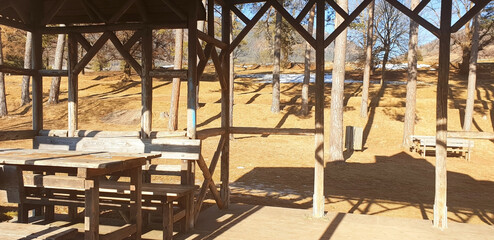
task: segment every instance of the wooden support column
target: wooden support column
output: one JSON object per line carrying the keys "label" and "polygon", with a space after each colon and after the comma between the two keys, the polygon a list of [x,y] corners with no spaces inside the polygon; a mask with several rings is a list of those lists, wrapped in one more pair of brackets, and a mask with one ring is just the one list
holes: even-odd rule
{"label": "wooden support column", "polygon": [[324,0],[317,0],[316,4],[317,8],[316,39],[316,68],[315,91],[316,100],[315,109],[315,158],[314,181],[313,210],[313,217],[320,218],[324,216],[324,169],[325,165],[324,158],[324,59],[324,51],[325,47],[324,43],[325,11],[325,4]]}
{"label": "wooden support column", "polygon": [[142,138],[149,138],[152,130],[152,77],[150,76],[150,72],[152,69],[153,60],[152,51],[152,29],[145,29],[142,38],[142,64],[141,83],[142,95],[141,93],[142,100],[141,123],[141,134]]}
{"label": "wooden support column", "polygon": [[73,33],[69,33],[68,36],[68,137],[75,137],[75,133],[78,127],[78,76],[79,72],[75,69],[78,62],[78,49],[77,36]]}
{"label": "wooden support column", "polygon": [[436,117],[436,154],[435,177],[435,190],[434,213],[434,226],[441,229],[447,228],[447,171],[446,167],[447,149],[447,113],[448,89],[449,73],[450,51],[451,23],[452,0],[443,0],[441,4],[440,35],[439,44],[439,68],[437,88]]}
{"label": "wooden support column", "polygon": [[42,76],[39,72],[42,68],[42,34],[36,31],[32,33],[32,67],[35,71],[32,77],[32,86],[33,116],[33,130],[38,131],[43,129],[43,105],[42,88],[43,90]]}
{"label": "wooden support column", "polygon": [[[230,164],[229,153],[230,113],[230,81],[224,81],[226,86],[222,86],[221,97],[222,101],[221,112],[222,119],[221,120],[221,127],[226,130],[223,137],[228,140],[226,140],[222,150],[221,161],[221,188],[220,193],[222,200],[224,204],[224,208],[228,208],[230,201],[229,178],[229,168]],[[222,39],[223,43],[230,45],[231,19],[230,8],[231,10],[231,1],[225,1],[222,7]],[[222,63],[223,79],[228,79],[230,74],[230,53],[226,51],[226,54],[222,55],[223,56]]]}
{"label": "wooden support column", "polygon": [[197,26],[197,16],[196,12],[197,6],[196,4],[192,4],[189,10],[188,25],[188,76],[187,87],[188,85],[187,94],[187,136],[192,139],[196,139],[196,127],[197,121],[196,117],[197,111],[196,103],[197,99],[196,87],[197,77],[197,49],[198,45]]}

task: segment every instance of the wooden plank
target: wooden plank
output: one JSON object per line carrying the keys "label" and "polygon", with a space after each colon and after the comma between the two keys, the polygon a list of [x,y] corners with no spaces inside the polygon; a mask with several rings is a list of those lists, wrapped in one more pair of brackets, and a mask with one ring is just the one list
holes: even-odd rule
{"label": "wooden plank", "polygon": [[197,34],[198,38],[208,43],[210,43],[217,47],[221,49],[226,49],[228,48],[228,44],[226,44],[215,38],[210,36],[207,34],[201,31],[197,31]]}
{"label": "wooden plank", "polygon": [[228,52],[231,53],[240,43],[251,30],[259,20],[263,17],[266,12],[271,6],[270,2],[266,2],[254,16],[246,25],[242,30],[231,43]]}
{"label": "wooden plank", "polygon": [[141,85],[141,99],[142,97],[141,106],[141,138],[149,138],[152,130],[152,105],[153,89],[152,78],[149,73],[152,69],[153,61],[153,53],[152,40],[153,38],[151,29],[146,29],[143,34],[141,46],[142,46],[142,62]]}
{"label": "wooden plank", "polygon": [[137,73],[137,74],[141,76],[142,74],[142,67],[124,47],[116,35],[112,32],[106,32],[104,33],[109,33],[109,38],[111,42],[112,42],[114,46],[124,59],[124,60],[132,66]]}
{"label": "wooden plank", "polygon": [[141,0],[137,1],[137,6],[138,10],[143,22],[148,22],[149,18],[149,14],[148,13],[145,5],[144,4],[144,0]]}
{"label": "wooden plank", "polygon": [[108,22],[111,23],[117,22],[128,9],[137,1],[135,0],[127,0],[125,3],[121,4],[120,8],[115,12],[109,20]]}
{"label": "wooden plank", "polygon": [[213,61],[214,66],[218,76],[221,87],[223,89],[227,88],[228,84],[226,81],[226,79],[223,73],[222,66],[218,55],[215,49],[211,49],[211,58]]}
{"label": "wooden plank", "polygon": [[37,225],[17,223],[5,222],[0,222],[0,229],[3,229],[0,233],[0,238],[4,240],[30,239],[41,239],[54,240],[69,239],[73,239],[77,233],[77,228],[58,227],[43,225]]}
{"label": "wooden plank", "polygon": [[337,14],[338,14],[344,19],[349,17],[348,13],[344,10],[337,4],[335,0],[326,0],[326,1],[334,10]]}
{"label": "wooden plank", "polygon": [[35,70],[31,69],[27,69],[15,67],[10,66],[6,65],[0,65],[0,72],[8,74],[17,75],[27,75],[31,76],[35,74],[36,72]]}
{"label": "wooden plank", "polygon": [[209,129],[203,129],[197,132],[197,138],[203,140],[208,138],[211,137],[222,135],[226,133],[226,129],[222,128],[211,128]]}
{"label": "wooden plank", "polygon": [[[136,228],[134,233],[132,235],[133,238],[138,240],[141,239],[142,231],[142,182],[143,184],[142,177],[142,169],[140,165],[135,168],[130,170],[130,200],[131,204],[130,209],[130,219],[132,224],[135,224]],[[114,239],[116,238],[111,238]]]}
{"label": "wooden plank", "polygon": [[[158,196],[177,197],[181,197],[186,195],[194,191],[195,186],[191,185],[173,184],[153,183],[143,183],[141,191],[144,197],[149,196]],[[118,182],[106,180],[100,181],[100,190],[102,194],[107,193],[113,193],[130,194],[130,182]]]}
{"label": "wooden plank", "polygon": [[437,88],[436,111],[436,153],[435,176],[435,190],[434,213],[434,226],[440,229],[444,229],[447,228],[447,171],[446,166],[447,148],[447,123],[449,76],[450,52],[451,22],[452,3],[451,0],[444,0],[441,4],[440,34],[439,45],[439,63]]}
{"label": "wooden plank", "polygon": [[68,138],[49,137],[43,136],[36,136],[35,141],[34,148],[45,149],[72,150],[83,151],[103,151],[121,153],[162,153],[162,158],[171,159],[195,160],[199,159],[201,144],[200,140],[168,138],[144,139],[146,140],[129,138],[82,138],[78,137]]}
{"label": "wooden plank", "polygon": [[13,130],[15,131],[9,130],[11,131],[0,131],[0,141],[18,140],[25,139],[33,139],[36,135],[36,131],[32,130]]}
{"label": "wooden plank", "polygon": [[90,130],[77,130],[75,136],[80,137],[86,137],[107,138],[140,138],[141,135],[139,131],[110,131]]}
{"label": "wooden plank", "polygon": [[108,240],[121,239],[125,239],[131,235],[136,232],[137,228],[138,227],[134,224],[124,224],[126,225],[122,226],[115,230],[109,233],[105,234],[100,237],[101,240]]}
{"label": "wooden plank", "polygon": [[478,0],[476,4],[454,24],[451,28],[451,33],[455,33],[456,32],[460,29],[478,13],[491,1],[489,0]]}
{"label": "wooden plank", "polygon": [[371,0],[365,0],[361,2],[361,4],[347,17],[346,17],[344,21],[325,39],[324,43],[324,47],[326,47],[330,45],[339,35],[342,32],[347,28],[356,17],[360,15],[360,13],[373,1]]}
{"label": "wooden plank", "polygon": [[43,76],[51,76],[60,77],[64,77],[68,76],[68,71],[66,70],[51,70],[43,69],[38,71]]}
{"label": "wooden plank", "polygon": [[316,69],[315,92],[316,103],[315,106],[315,157],[314,180],[313,217],[320,218],[324,216],[324,168],[325,164],[324,153],[324,58],[325,47],[324,40],[325,14],[325,4],[324,0],[317,0],[316,3],[317,12],[316,17],[316,42],[315,46],[316,52]]}
{"label": "wooden plank", "polygon": [[306,4],[304,8],[301,11],[296,18],[296,21],[300,23],[305,17],[309,12],[312,7],[315,3],[315,0],[309,0]]}
{"label": "wooden plank", "polygon": [[301,135],[312,136],[315,134],[315,130],[313,129],[288,128],[276,129],[278,128],[267,128],[247,127],[231,127],[229,132],[236,134],[263,134],[284,135]]}
{"label": "wooden plank", "polygon": [[453,137],[458,138],[477,139],[494,140],[494,132],[482,132],[464,131],[448,131],[447,136],[449,137],[447,138]]}
{"label": "wooden plank", "polygon": [[155,131],[151,132],[151,138],[168,138],[181,137],[185,137],[186,135],[186,131]]}
{"label": "wooden plank", "polygon": [[159,77],[174,78],[187,79],[188,75],[187,77],[188,72],[189,71],[185,70],[167,69],[154,69],[150,71],[150,76],[153,77]]}
{"label": "wooden plank", "polygon": [[22,179],[22,173],[19,167],[13,166],[8,166],[0,165],[0,203],[15,203],[22,204],[25,196]]}
{"label": "wooden plank", "polygon": [[[77,36],[72,33],[69,33],[68,38],[68,70],[69,74],[68,81],[68,127],[67,136],[71,137],[75,136],[75,132],[78,127],[78,75],[80,71],[77,68],[78,66],[84,68],[85,65],[79,65],[78,60],[78,46],[76,38]],[[92,48],[88,52],[85,57],[89,55]],[[92,51],[91,54],[95,54],[95,51]],[[88,62],[90,60],[85,60]]]}
{"label": "wooden plank", "polygon": [[162,211],[162,217],[163,219],[162,224],[163,236],[163,240],[172,240],[173,234],[173,204],[170,202],[165,202]]}
{"label": "wooden plank", "polygon": [[93,45],[90,50],[87,51],[85,55],[77,64],[74,68],[73,71],[74,74],[79,74],[82,70],[91,60],[108,40],[111,36],[111,32],[104,32],[100,37]]}
{"label": "wooden plank", "polygon": [[[155,24],[151,23],[147,24],[139,23],[122,23],[99,25],[77,26],[51,26],[41,27],[37,30],[45,34],[66,34],[67,32],[82,33],[99,33],[107,31],[116,31],[135,30],[139,30],[148,27],[154,29],[166,29],[185,28],[186,24],[182,22],[177,22],[175,23],[157,23]],[[32,30],[31,28],[22,24],[17,23],[0,18],[0,24],[3,23],[10,26],[25,30]]]}
{"label": "wooden plank", "polygon": [[24,174],[23,176],[24,186],[29,187],[57,188],[75,189],[84,190],[85,180],[74,176],[57,176],[53,175],[31,174]]}
{"label": "wooden plank", "polygon": [[67,0],[57,0],[48,11],[48,12],[44,17],[43,22],[42,20],[42,25],[46,25],[50,23],[53,18],[60,10],[63,6],[66,1]]}
{"label": "wooden plank", "polygon": [[407,7],[403,5],[403,4],[396,0],[385,0],[388,2],[403,13],[423,27],[437,37],[439,37],[440,33],[439,29],[416,13],[415,13]]}

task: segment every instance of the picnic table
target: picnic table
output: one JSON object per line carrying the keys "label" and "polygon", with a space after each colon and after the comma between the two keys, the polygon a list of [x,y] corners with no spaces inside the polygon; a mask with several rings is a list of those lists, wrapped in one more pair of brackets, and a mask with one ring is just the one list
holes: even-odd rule
{"label": "picnic table", "polygon": [[[19,167],[22,171],[30,171],[43,172],[52,174],[57,173],[69,173],[69,176],[62,176],[63,180],[56,181],[58,176],[54,175],[47,176],[46,185],[50,182],[60,188],[81,188],[85,190],[85,215],[84,222],[85,239],[99,239],[99,195],[100,177],[117,173],[122,174],[130,175],[130,192],[132,205],[130,209],[132,218],[131,223],[118,230],[118,234],[132,234],[136,239],[140,239],[142,228],[141,196],[142,174],[142,166],[147,162],[145,160],[161,156],[159,154],[125,153],[125,154],[102,152],[93,152],[28,149],[0,149],[0,165],[10,165]],[[27,222],[27,216],[22,216],[19,212],[19,221]]]}

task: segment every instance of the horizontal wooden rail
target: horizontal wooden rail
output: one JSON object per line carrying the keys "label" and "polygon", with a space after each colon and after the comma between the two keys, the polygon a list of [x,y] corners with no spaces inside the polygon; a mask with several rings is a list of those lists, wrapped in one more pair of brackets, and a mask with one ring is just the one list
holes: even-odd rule
{"label": "horizontal wooden rail", "polygon": [[206,129],[200,130],[196,132],[196,137],[199,139],[203,140],[208,138],[211,137],[222,135],[226,133],[226,129],[222,128],[209,128],[211,129]]}
{"label": "horizontal wooden rail", "polygon": [[49,76],[60,77],[64,77],[68,76],[68,71],[66,70],[39,70],[39,73],[43,76]]}
{"label": "horizontal wooden rail", "polygon": [[187,79],[188,73],[188,71],[187,70],[183,70],[165,69],[154,69],[150,71],[150,76],[153,77],[167,77],[174,78]]}
{"label": "horizontal wooden rail", "polygon": [[274,128],[268,128],[248,127],[231,127],[230,129],[230,133],[235,134],[262,134],[283,135],[303,135],[310,136],[315,134],[315,130],[313,129],[288,128],[280,128],[282,129]]}
{"label": "horizontal wooden rail", "polygon": [[6,130],[8,131],[0,131],[0,141],[18,140],[27,139],[33,139],[36,135],[36,131],[34,130],[10,130],[12,131]]}
{"label": "horizontal wooden rail", "polygon": [[449,137],[456,138],[460,138],[475,139],[479,139],[494,140],[494,132],[482,132],[464,131],[448,131],[448,139]]}
{"label": "horizontal wooden rail", "polygon": [[[15,75],[24,75],[31,76],[35,75],[38,71],[37,71],[33,69],[29,69],[14,67],[6,65],[0,65],[0,72]],[[39,73],[43,76],[68,76],[68,71],[66,70],[53,70],[41,69],[43,70],[39,70]]]}
{"label": "horizontal wooden rail", "polygon": [[221,41],[213,37],[208,35],[205,33],[201,31],[197,31],[198,38],[199,38],[202,40],[212,44],[217,47],[221,49],[226,49],[228,48],[228,44],[224,43]]}

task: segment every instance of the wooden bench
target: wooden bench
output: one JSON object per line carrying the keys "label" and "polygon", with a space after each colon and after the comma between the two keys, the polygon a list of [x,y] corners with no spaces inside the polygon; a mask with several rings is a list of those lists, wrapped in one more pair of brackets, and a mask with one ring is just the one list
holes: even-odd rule
{"label": "wooden bench", "polygon": [[[460,138],[447,138],[447,152],[458,152],[465,155],[466,160],[469,161],[472,150],[474,143],[472,140]],[[418,152],[420,151],[424,158],[427,150],[435,150],[436,146],[436,136],[426,136],[412,135],[410,136],[412,144],[411,150]]]}
{"label": "wooden bench", "polygon": [[[143,210],[154,212],[161,211],[163,218],[163,239],[171,239],[173,232],[173,223],[180,222],[181,231],[187,231],[194,226],[194,199],[195,181],[194,171],[195,161],[199,159],[201,146],[200,140],[173,138],[141,139],[136,138],[140,135],[127,134],[122,138],[109,134],[102,134],[98,131],[99,137],[68,137],[38,136],[34,138],[33,148],[55,150],[100,151],[118,153],[161,153],[162,159],[156,159],[147,162],[143,169],[143,175],[144,183],[142,188]],[[63,205],[75,207],[81,207],[80,195],[81,189],[58,189],[56,183],[63,180],[63,176],[55,176],[44,174],[36,174],[32,175],[25,175],[24,180],[29,194],[25,198],[30,205],[36,202],[40,204]],[[129,182],[119,181],[114,177],[100,183],[101,208],[125,210],[129,207],[128,191],[122,190],[129,187]],[[179,177],[180,181],[173,184],[157,183],[155,175],[170,175]],[[49,194],[42,198],[35,192],[41,189],[50,189]],[[163,164],[163,159],[169,160],[180,160],[178,165],[171,165]]]}
{"label": "wooden bench", "polygon": [[[31,239],[48,239],[52,240],[73,239],[77,233],[77,229],[64,227],[54,227],[39,225],[35,225],[19,223],[1,222],[0,225],[0,239],[4,240]],[[8,166],[0,165],[0,203],[23,203],[24,192],[22,182],[22,174],[19,168],[14,166]]]}

